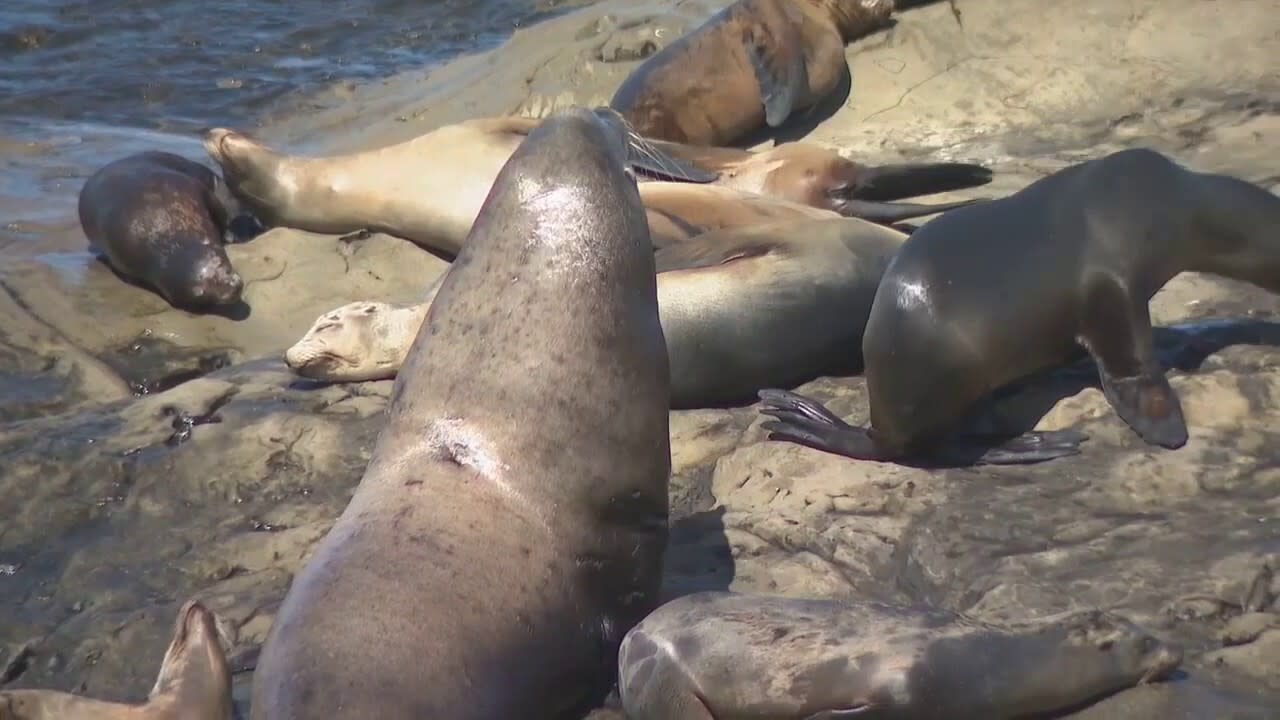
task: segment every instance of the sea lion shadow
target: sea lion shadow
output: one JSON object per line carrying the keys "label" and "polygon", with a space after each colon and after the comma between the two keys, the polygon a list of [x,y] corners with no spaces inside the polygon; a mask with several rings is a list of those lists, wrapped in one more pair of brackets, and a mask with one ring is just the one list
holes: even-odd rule
{"label": "sea lion shadow", "polygon": [[844,73],[840,83],[832,93],[806,110],[795,112],[779,127],[773,129],[766,126],[745,136],[733,145],[748,148],[772,140],[774,146],[801,140],[812,132],[821,124],[836,114],[844,105],[851,93],[852,87],[852,72]]}
{"label": "sea lion shadow", "polygon": [[697,512],[675,519],[670,524],[660,602],[664,603],[682,596],[699,592],[728,590],[736,574],[732,550],[726,532],[724,520],[726,508],[722,506],[709,510]]}
{"label": "sea lion shadow", "polygon": [[[974,448],[975,457],[990,448],[1031,430],[1062,400],[1089,388],[1100,389],[1097,365],[1081,348],[1074,358],[1066,364],[1033,374],[997,391],[974,412],[975,424],[980,425],[991,419],[990,413],[998,417],[998,429],[990,433],[991,443],[984,442]],[[1201,320],[1153,328],[1153,335],[1157,358],[1164,370],[1191,373],[1197,372],[1209,357],[1231,346],[1242,345],[1280,348],[1280,322],[1241,318]]]}

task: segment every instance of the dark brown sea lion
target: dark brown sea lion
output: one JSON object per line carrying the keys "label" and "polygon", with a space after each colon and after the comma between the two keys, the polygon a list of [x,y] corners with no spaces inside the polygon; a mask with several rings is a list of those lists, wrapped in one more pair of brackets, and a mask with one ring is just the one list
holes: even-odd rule
{"label": "dark brown sea lion", "polygon": [[115,160],[91,174],[80,192],[78,204],[79,221],[91,245],[117,273],[155,290],[173,306],[190,310],[201,310],[239,303],[244,284],[222,248],[230,221],[238,215],[238,204],[215,173],[202,165],[168,152],[146,151]]}
{"label": "dark brown sea lion", "polygon": [[727,146],[764,127],[779,128],[793,113],[815,106],[844,83],[850,74],[844,44],[887,24],[894,7],[894,0],[739,0],[709,18],[705,23],[646,59],[624,80],[609,103],[640,133],[649,138],[710,146]]}
{"label": "dark brown sea lion", "polygon": [[656,606],[666,540],[670,462],[668,415],[669,371],[658,311],[653,253],[627,153],[626,133],[597,113],[571,108],[535,128],[501,169],[395,380],[385,426],[350,503],[295,578],[266,638],[254,677],[252,717],[351,720],[579,718],[603,699],[615,679],[617,649],[623,635]]}
{"label": "dark brown sea lion", "polygon": [[1067,709],[1133,686],[1165,677],[1181,664],[1183,649],[1163,642],[1123,618],[1102,611],[1086,611],[997,626],[938,609],[878,603],[702,591],[667,602],[628,633],[619,653],[619,691],[628,720],[771,720],[863,718],[1014,720]]}
{"label": "dark brown sea lion", "polygon": [[186,602],[179,610],[171,642],[164,656],[157,679],[145,703],[137,705],[104,701],[52,690],[18,690],[0,691],[0,720],[228,720],[232,713],[231,673],[227,663],[223,643],[230,645],[229,639],[222,635],[214,613],[195,600]]}
{"label": "dark brown sea lion", "polygon": [[1011,196],[949,212],[919,228],[901,247],[877,291],[862,343],[872,428],[850,427],[813,400],[785,391],[762,391],[762,412],[776,418],[764,424],[774,438],[794,441],[854,458],[876,460],[967,456],[986,463],[1036,462],[1074,453],[1085,436],[1073,431],[1032,432],[974,456],[975,447],[947,437],[980,399],[1013,381],[1068,360],[1083,347],[1095,361],[1105,396],[1118,415],[1148,443],[1171,449],[1186,443],[1187,431],[1178,398],[1155,357],[1147,302],[1163,286],[1182,270],[1214,273],[1280,292],[1280,197],[1235,177],[1190,171],[1151,149],[1131,149],[1070,167],[1037,181]]}

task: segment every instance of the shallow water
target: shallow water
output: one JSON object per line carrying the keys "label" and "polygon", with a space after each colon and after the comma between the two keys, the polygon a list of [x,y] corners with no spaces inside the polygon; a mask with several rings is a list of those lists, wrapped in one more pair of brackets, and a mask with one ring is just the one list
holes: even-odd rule
{"label": "shallow water", "polygon": [[255,119],[291,96],[304,95],[339,81],[360,82],[440,62],[459,54],[496,45],[518,28],[586,3],[570,0],[295,0],[286,3],[243,0],[117,0],[109,4],[83,0],[7,0],[0,7],[0,255],[29,254],[83,249],[74,207],[81,183],[93,170],[112,159],[144,149],[170,150],[206,162],[197,131],[213,125],[252,126]]}

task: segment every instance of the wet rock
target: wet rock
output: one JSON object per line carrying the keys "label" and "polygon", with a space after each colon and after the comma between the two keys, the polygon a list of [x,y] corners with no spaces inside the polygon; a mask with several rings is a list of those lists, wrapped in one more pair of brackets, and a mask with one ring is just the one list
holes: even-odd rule
{"label": "wet rock", "polygon": [[384,235],[345,239],[277,228],[247,243],[227,246],[228,255],[245,280],[244,306],[224,314],[194,314],[171,307],[157,294],[126,282],[89,254],[14,261],[0,266],[0,312],[7,318],[0,331],[0,421],[57,412],[82,404],[160,391],[240,361],[262,357],[280,357],[321,314],[347,302],[373,297],[393,302],[413,301],[448,264],[410,243]]}
{"label": "wet rock", "polygon": [[[1036,466],[927,470],[849,460],[766,439],[753,407],[672,413],[672,524],[664,595],[716,589],[925,602],[997,621],[1100,605],[1121,612],[1187,648],[1183,673],[1171,681],[1130,689],[1071,714],[1087,719],[1275,718],[1280,701],[1280,632],[1273,625],[1280,583],[1280,297],[1238,282],[1184,272],[1151,302],[1158,354],[1183,402],[1191,438],[1176,452],[1144,445],[1104,401],[1093,366],[1082,361],[1015,384],[974,421],[979,429],[1079,428],[1091,435],[1079,455]],[[0,348],[32,386],[34,400],[0,400],[0,566],[0,604],[14,610],[0,627],[0,649],[29,648],[12,685],[73,689],[121,699],[141,699],[165,645],[172,611],[186,596],[198,595],[237,628],[244,671],[236,679],[237,702],[247,703],[252,650],[264,636],[292,575],[337,516],[365,467],[391,382],[328,386],[299,382],[274,360],[323,312],[353,300],[413,301],[445,264],[410,244],[379,236],[357,242],[276,229],[229,251],[247,282],[249,316],[238,319],[182,314],[93,264],[68,270],[37,263],[0,266]],[[1280,45],[1266,3],[963,0],[963,28],[940,2],[899,14],[898,26],[849,46],[854,82],[844,106],[806,139],[838,146],[867,161],[928,157],[989,163],[997,176],[980,194],[1004,195],[1066,165],[1126,147],[1151,146],[1195,167],[1275,184],[1280,88],[1271,69]],[[335,153],[397,142],[452,121],[513,111],[542,114],[567,104],[605,102],[634,63],[727,2],[635,3],[607,1],[522,31],[496,51],[335,94],[333,106],[267,129],[264,138],[282,147]],[[866,382],[854,377],[820,379],[800,387],[850,422],[867,423]]]}

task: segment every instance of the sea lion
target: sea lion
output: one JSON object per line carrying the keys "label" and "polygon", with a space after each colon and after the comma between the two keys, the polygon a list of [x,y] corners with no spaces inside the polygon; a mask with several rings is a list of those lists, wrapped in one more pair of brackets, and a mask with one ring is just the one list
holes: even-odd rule
{"label": "sea lion", "polygon": [[951,162],[929,163],[899,163],[876,166],[858,163],[829,148],[811,143],[793,142],[758,151],[727,147],[702,147],[655,140],[654,145],[671,156],[718,174],[717,185],[834,211],[842,215],[887,224],[950,210],[986,200],[981,198],[934,204],[890,202],[917,196],[976,187],[991,182],[992,171],[977,164]]}
{"label": "sea lion", "polygon": [[657,306],[653,255],[636,186],[628,168],[625,134],[593,112],[573,107],[535,128],[501,170],[452,269],[444,279],[391,392],[387,421],[351,501],[293,581],[268,634],[253,680],[252,718],[408,719],[579,718],[603,699],[616,678],[617,649],[623,635],[656,606],[666,542],[670,464],[667,360]]}
{"label": "sea lion", "polygon": [[[236,131],[218,127],[205,134],[204,146],[239,196],[269,223],[322,233],[343,234],[366,229],[382,231],[450,255],[455,255],[500,167],[541,119],[512,116],[474,119],[439,128],[405,142],[367,151],[323,157],[286,156]],[[647,199],[650,184],[670,186],[685,199],[684,224],[700,227],[697,198],[747,197],[743,192],[698,192],[708,184],[886,223],[942,212],[982,200],[976,199],[930,205],[894,202],[904,198],[977,186],[990,182],[992,173],[982,166],[964,163],[894,164],[876,167],[858,164],[827,148],[807,143],[794,143],[758,152],[729,148],[701,148],[675,143],[651,142],[632,134],[631,146],[636,158],[645,158],[651,176],[641,187],[641,199],[654,211]],[[673,241],[651,226],[661,245]],[[731,207],[720,214],[734,214]]]}
{"label": "sea lion", "polygon": [[[1132,148],[1063,169],[1005,198],[952,211],[924,225],[907,240],[887,270],[874,301],[862,343],[872,428],[850,427],[811,399],[785,391],[762,390],[762,412],[775,418],[764,425],[773,437],[860,459],[904,461],[915,456],[973,460],[975,449],[947,437],[981,398],[1015,380],[1067,361],[1083,347],[1095,362],[1105,396],[1118,415],[1148,443],[1171,449],[1184,445],[1188,435],[1179,400],[1154,355],[1148,301],[1160,288],[1183,270],[1213,273],[1280,292],[1280,245],[1272,239],[1280,222],[1280,198],[1253,184],[1229,176],[1191,171],[1153,150]],[[976,455],[976,462],[994,464],[1043,461],[1076,452],[1085,435],[1072,431],[1030,433]]]}
{"label": "sea lion", "polygon": [[[849,360],[846,348],[859,342],[879,280],[906,234],[858,219],[835,218],[773,224],[709,232],[683,244],[656,251],[658,307],[671,368],[671,406],[677,409],[712,406],[748,400],[761,388],[800,383],[836,369]],[[394,378],[420,327],[444,275],[440,276],[421,303],[405,305],[365,301],[349,303],[319,317],[305,335],[284,353],[287,365],[302,377],[338,383]]]}
{"label": "sea lion", "polygon": [[0,720],[228,720],[232,713],[231,673],[226,660],[224,643],[229,647],[232,643],[223,633],[215,614],[198,601],[190,600],[181,607],[178,613],[172,639],[165,653],[156,681],[144,703],[138,705],[104,701],[53,690],[18,690],[0,691]]}
{"label": "sea lion", "polygon": [[175,307],[196,311],[240,302],[243,282],[222,248],[230,223],[239,213],[239,204],[215,173],[204,166],[170,152],[146,151],[115,160],[93,173],[82,187],[78,202],[79,220],[92,249],[121,275],[153,289]]}
{"label": "sea lion", "polygon": [[763,127],[778,128],[795,112],[812,108],[848,81],[849,71],[844,44],[886,25],[894,8],[893,0],[737,0],[688,33],[646,59],[625,78],[609,103],[623,115],[635,130],[647,137],[705,146],[730,146]]}
{"label": "sea lion", "polygon": [[1135,685],[1165,678],[1181,664],[1183,652],[1117,615],[1097,610],[1069,613],[997,627],[940,609],[869,602],[700,591],[666,603],[627,633],[619,652],[619,691],[629,720],[697,720],[883,717],[906,718],[974,718],[1012,720],[1069,708]]}

